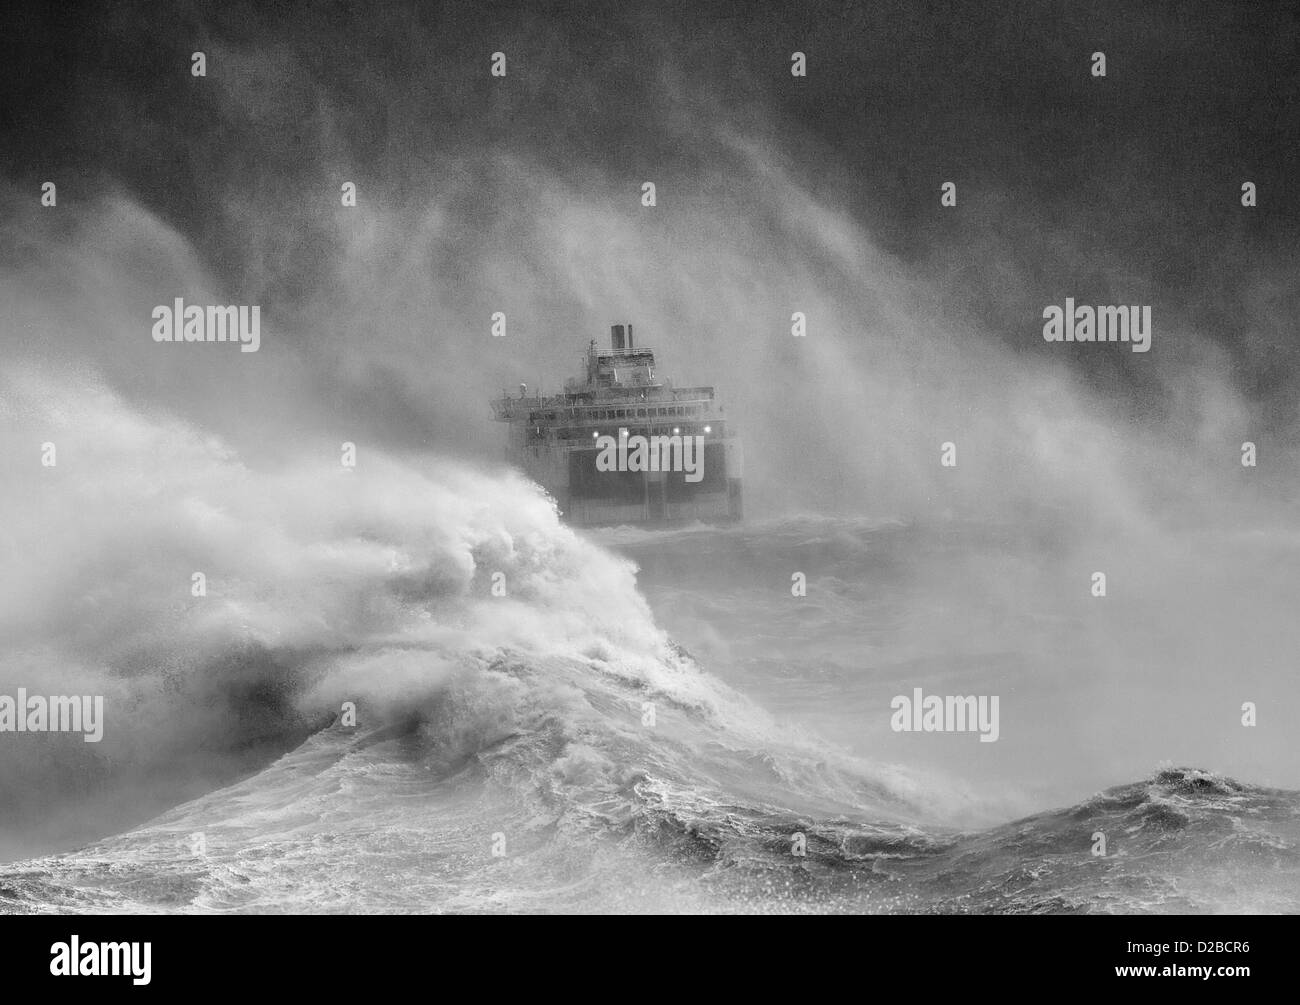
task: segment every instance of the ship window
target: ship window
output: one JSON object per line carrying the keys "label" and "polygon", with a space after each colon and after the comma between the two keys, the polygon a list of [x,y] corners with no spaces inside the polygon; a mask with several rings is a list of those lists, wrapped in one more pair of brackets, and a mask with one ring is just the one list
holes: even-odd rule
{"label": "ship window", "polygon": [[646,409],[637,409],[636,413],[637,417],[646,417]]}

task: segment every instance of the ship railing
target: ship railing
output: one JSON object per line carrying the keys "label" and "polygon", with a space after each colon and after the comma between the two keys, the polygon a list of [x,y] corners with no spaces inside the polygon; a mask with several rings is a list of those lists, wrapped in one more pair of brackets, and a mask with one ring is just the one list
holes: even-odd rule
{"label": "ship railing", "polygon": [[[586,435],[564,438],[557,436],[553,430],[545,430],[541,434],[531,433],[525,443],[526,447],[570,450],[579,449],[589,449],[594,446],[596,437]],[[622,422],[600,431],[602,435],[616,435],[617,431],[625,428],[629,430],[629,435],[670,435],[665,428],[647,428],[641,419],[642,424]],[[699,430],[687,430],[683,435],[703,435],[707,442],[721,442],[732,441],[738,438],[738,431],[729,425],[722,429],[706,434]]]}
{"label": "ship railing", "polygon": [[645,399],[637,398],[635,385],[614,389],[629,391],[617,405],[603,401],[577,401],[574,394],[567,394],[548,396],[511,396],[505,394],[491,403],[497,420],[508,420],[525,411],[550,410],[579,410],[589,408],[614,407],[653,407],[664,402],[710,402],[714,400],[714,389],[710,387],[682,388],[663,388],[662,393]]}
{"label": "ship railing", "polygon": [[654,350],[650,347],[641,346],[643,347],[621,348],[617,349],[611,348],[599,348],[588,351],[599,357],[614,356],[623,357],[642,354],[649,354],[653,355]]}

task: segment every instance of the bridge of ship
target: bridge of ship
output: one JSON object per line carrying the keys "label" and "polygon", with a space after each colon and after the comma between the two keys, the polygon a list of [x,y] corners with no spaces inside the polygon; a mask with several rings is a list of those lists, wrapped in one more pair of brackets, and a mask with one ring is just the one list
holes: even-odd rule
{"label": "bridge of ship", "polygon": [[585,400],[580,396],[562,396],[499,399],[495,404],[500,421],[526,422],[529,427],[528,442],[533,445],[548,441],[560,446],[580,447],[592,445],[592,440],[603,433],[613,435],[624,429],[631,435],[702,435],[716,438],[724,435],[724,424],[713,404],[713,388],[668,389],[662,394],[632,395]]}
{"label": "bridge of ship", "polygon": [[612,434],[625,429],[629,435],[703,435],[716,438],[725,435],[720,406],[715,411],[713,387],[674,388],[670,382],[656,378],[653,349],[633,346],[632,325],[616,325],[611,327],[611,348],[598,350],[593,341],[586,354],[586,377],[568,383],[563,394],[510,397],[506,394],[492,403],[496,420],[529,425],[528,443],[535,446],[547,442],[572,448],[587,445],[602,432]]}

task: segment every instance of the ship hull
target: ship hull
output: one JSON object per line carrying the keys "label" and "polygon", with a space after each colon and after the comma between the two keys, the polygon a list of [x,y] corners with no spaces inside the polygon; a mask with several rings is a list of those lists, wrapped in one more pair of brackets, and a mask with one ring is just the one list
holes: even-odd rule
{"label": "ship hull", "polygon": [[569,450],[527,449],[515,461],[555,499],[564,520],[574,526],[664,526],[689,523],[724,524],[743,520],[743,484],[739,472],[738,446],[731,442],[706,444],[700,478],[691,481],[683,471],[600,471],[595,463],[599,450],[573,449]]}

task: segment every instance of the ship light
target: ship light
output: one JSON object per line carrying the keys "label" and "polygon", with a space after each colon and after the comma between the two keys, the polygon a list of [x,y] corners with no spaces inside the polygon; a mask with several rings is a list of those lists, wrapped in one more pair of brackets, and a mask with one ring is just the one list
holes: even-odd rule
{"label": "ship light", "polygon": [[705,434],[711,433],[711,426],[707,425],[706,425],[703,430]]}
{"label": "ship light", "polygon": [[680,433],[680,428],[678,427],[674,427],[673,431],[673,435],[679,435]]}
{"label": "ship light", "polygon": [[599,430],[593,430],[592,435],[593,438],[598,438],[599,434]]}

